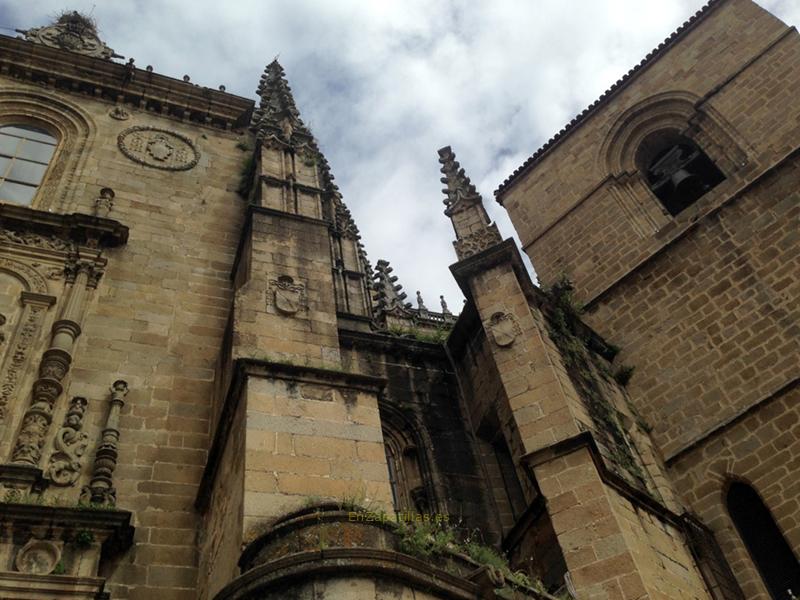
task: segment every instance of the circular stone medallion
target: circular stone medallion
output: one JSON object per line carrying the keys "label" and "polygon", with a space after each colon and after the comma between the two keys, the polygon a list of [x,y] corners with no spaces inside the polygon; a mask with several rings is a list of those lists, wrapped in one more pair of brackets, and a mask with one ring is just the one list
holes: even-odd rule
{"label": "circular stone medallion", "polygon": [[123,154],[133,161],[152,167],[172,171],[189,170],[197,164],[200,156],[191,141],[186,137],[177,133],[153,127],[137,126],[124,130],[118,137],[118,145]]}
{"label": "circular stone medallion", "polygon": [[16,558],[15,565],[19,572],[43,575],[52,573],[61,557],[61,550],[57,544],[49,541],[31,539],[26,544],[19,552]]}

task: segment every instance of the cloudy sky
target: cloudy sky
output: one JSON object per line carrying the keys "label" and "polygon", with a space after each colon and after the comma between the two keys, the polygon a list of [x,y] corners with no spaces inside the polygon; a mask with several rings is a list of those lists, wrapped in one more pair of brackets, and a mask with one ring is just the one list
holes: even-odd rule
{"label": "cloudy sky", "polygon": [[[262,69],[277,55],[285,68],[303,118],[315,134],[362,233],[372,264],[382,257],[390,261],[411,299],[418,288],[432,310],[442,292],[456,311],[462,299],[447,267],[455,260],[450,222],[444,215],[436,149],[450,144],[478,189],[505,236],[514,233],[506,214],[494,201],[492,191],[535,150],[703,5],[701,0],[347,0],[117,0],[111,3],[94,0],[0,0],[0,32],[45,24],[65,7],[93,14],[104,40],[120,54],[135,58],[137,66],[152,65],[157,72],[179,78],[188,73],[194,83],[214,88],[225,83],[227,91],[252,98]],[[762,0],[760,4],[791,24],[800,24],[800,3],[796,0]]]}

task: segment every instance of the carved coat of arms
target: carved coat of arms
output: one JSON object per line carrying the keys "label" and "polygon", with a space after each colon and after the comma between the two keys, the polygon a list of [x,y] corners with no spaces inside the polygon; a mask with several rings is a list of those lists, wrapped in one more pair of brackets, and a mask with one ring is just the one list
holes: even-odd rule
{"label": "carved coat of arms", "polygon": [[270,280],[270,291],[268,295],[268,302],[271,300],[277,310],[281,313],[287,315],[293,315],[305,308],[305,288],[303,284],[299,283],[295,283],[292,277],[286,275],[282,275],[275,280]]}
{"label": "carved coat of arms", "polygon": [[200,156],[191,140],[184,136],[174,132],[153,127],[135,126],[120,133],[118,137],[118,146],[125,156],[136,162],[163,170],[178,171],[191,169],[198,163]]}
{"label": "carved coat of arms", "polygon": [[488,325],[488,329],[495,343],[501,347],[508,347],[512,345],[517,337],[521,332],[519,325],[516,320],[511,314],[502,312],[496,312],[490,318]]}

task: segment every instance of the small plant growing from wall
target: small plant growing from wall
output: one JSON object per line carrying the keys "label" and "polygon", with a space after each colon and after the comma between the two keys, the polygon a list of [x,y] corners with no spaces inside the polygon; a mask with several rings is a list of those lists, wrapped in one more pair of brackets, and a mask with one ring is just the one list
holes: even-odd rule
{"label": "small plant growing from wall", "polygon": [[74,541],[76,546],[83,549],[88,548],[94,543],[95,539],[94,534],[90,531],[85,529],[81,529],[75,536]]}

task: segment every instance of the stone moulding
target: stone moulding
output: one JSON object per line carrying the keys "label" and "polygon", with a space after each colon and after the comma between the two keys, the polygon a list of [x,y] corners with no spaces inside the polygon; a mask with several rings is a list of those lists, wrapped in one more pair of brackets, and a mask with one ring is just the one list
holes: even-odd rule
{"label": "stone moulding", "polygon": [[[0,208],[0,227],[18,232],[30,232],[14,234],[13,240],[11,234],[2,241],[25,245],[34,245],[49,250],[58,250],[65,252],[73,247],[67,243],[60,249],[50,246],[54,238],[66,241],[71,241],[81,245],[105,247],[116,247],[126,244],[128,237],[128,228],[115,220],[91,216],[79,213],[67,214],[54,213],[11,204],[2,204]],[[44,246],[32,243],[40,239]],[[39,233],[39,237],[30,235]]]}
{"label": "stone moulding", "polygon": [[170,171],[180,171],[192,169],[199,161],[200,155],[193,143],[188,137],[169,130],[146,126],[134,126],[123,131],[117,136],[118,147],[126,157],[135,162],[154,168]]}
{"label": "stone moulding", "polygon": [[[0,40],[0,72],[75,95],[85,94],[109,102],[118,102],[177,120],[188,121],[195,126],[210,127],[229,130],[249,123],[254,103],[249,99],[210,89],[135,67],[52,48],[18,39],[2,36]],[[120,94],[120,84],[125,81],[124,94]]]}
{"label": "stone moulding", "polygon": [[12,600],[30,598],[31,590],[35,590],[39,597],[50,598],[64,597],[73,600],[103,600],[109,598],[104,592],[105,583],[102,578],[94,577],[80,577],[65,575],[42,575],[26,573],[8,572],[0,572],[0,593],[4,594],[2,598]]}
{"label": "stone moulding", "polygon": [[133,542],[134,527],[131,525],[132,515],[131,511],[101,508],[81,508],[9,503],[0,503],[0,522],[21,536],[26,533],[41,528],[42,523],[48,523],[51,531],[59,531],[68,536],[72,533],[84,530],[93,531],[98,542],[102,543],[102,553],[111,556],[127,550]]}

